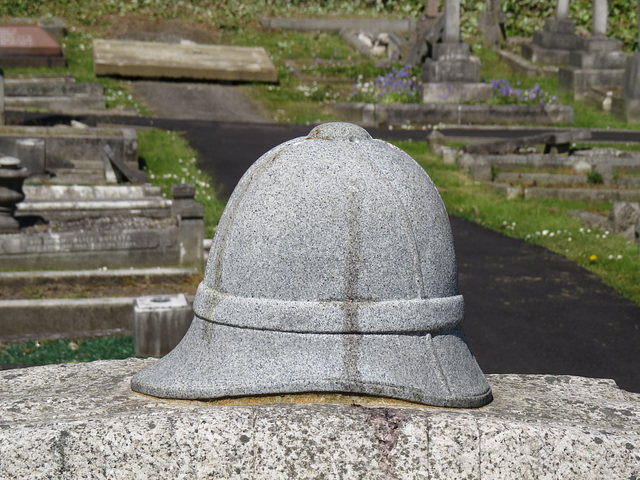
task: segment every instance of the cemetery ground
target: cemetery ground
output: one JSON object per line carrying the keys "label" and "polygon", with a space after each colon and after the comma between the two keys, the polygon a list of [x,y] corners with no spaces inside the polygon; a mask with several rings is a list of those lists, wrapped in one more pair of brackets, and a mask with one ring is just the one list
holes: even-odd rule
{"label": "cemetery ground", "polygon": [[[254,23],[245,28],[210,31],[197,22],[171,22],[137,16],[123,16],[96,27],[76,27],[66,38],[64,47],[70,70],[78,81],[100,81],[104,85],[108,107],[123,110],[131,107],[140,115],[153,116],[153,107],[135,99],[135,82],[110,78],[95,79],[92,66],[91,39],[121,32],[147,32],[154,39],[189,32],[194,41],[265,47],[278,68],[280,83],[276,85],[245,85],[232,87],[254,102],[267,120],[284,123],[309,124],[337,119],[331,107],[335,101],[348,99],[361,74],[361,85],[389,72],[393,65],[379,65],[373,60],[359,58],[337,35],[264,32]],[[593,272],[628,298],[640,305],[640,251],[637,245],[605,232],[583,228],[579,221],[565,217],[566,209],[579,209],[604,214],[610,209],[610,203],[569,202],[560,200],[516,199],[508,201],[485,185],[476,183],[454,166],[444,165],[441,160],[429,152],[424,141],[396,143],[423,165],[438,187],[450,214],[464,218],[512,237],[547,248],[562,255]],[[156,130],[139,130],[140,155],[145,161],[153,184],[161,186],[168,196],[171,184],[183,180],[197,184],[196,200],[205,205],[207,236],[211,238],[225,202],[216,192],[215,182],[198,168],[198,156],[178,133]],[[101,358],[123,358],[132,354],[131,338],[108,339],[35,342],[7,345],[0,351],[0,363],[43,363],[65,361],[85,361]],[[531,78],[514,75],[499,61],[495,52],[475,47],[474,51],[482,60],[484,78],[492,79],[501,78],[530,89],[537,83],[547,92],[557,92],[557,80],[553,78]],[[574,100],[567,95],[558,95],[559,102],[573,106],[576,112],[575,127],[629,129],[638,128],[604,114],[596,108]],[[37,299],[47,295],[46,291],[22,291],[11,295]],[[98,290],[79,292],[68,290],[62,296],[99,294]],[[119,287],[115,286],[104,295],[118,295]],[[148,293],[158,293],[155,286],[150,286]],[[176,98],[175,111],[182,106]],[[404,66],[398,63],[396,71]]]}

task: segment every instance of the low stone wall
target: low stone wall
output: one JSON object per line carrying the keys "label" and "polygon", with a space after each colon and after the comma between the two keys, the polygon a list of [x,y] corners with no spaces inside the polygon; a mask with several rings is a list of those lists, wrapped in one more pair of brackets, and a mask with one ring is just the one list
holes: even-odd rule
{"label": "low stone wall", "polygon": [[556,123],[574,123],[574,113],[572,107],[561,105],[538,106],[524,105],[501,105],[479,104],[470,105],[466,104],[459,105],[445,104],[373,104],[353,102],[351,103],[336,103],[335,108],[336,112],[346,120],[370,127],[413,125],[434,125],[439,123],[456,124],[503,124],[522,123],[544,125]]}
{"label": "low stone wall", "polygon": [[[17,149],[17,141],[31,139],[44,141],[44,163],[33,173],[42,173],[46,170],[54,173],[58,170],[91,169],[105,172],[105,145],[109,146],[116,156],[134,170],[138,170],[138,144],[136,130],[128,128],[76,128],[63,126],[49,127],[19,127],[5,126],[0,129],[0,152],[6,155],[19,157]],[[34,166],[28,165],[33,172]]]}
{"label": "low stone wall", "polygon": [[8,479],[65,478],[296,478],[398,478],[573,478],[577,479],[636,478],[640,473],[640,395],[619,390],[613,381],[564,376],[488,375],[494,398],[493,403],[478,409],[455,409],[437,408],[380,398],[331,394],[238,398],[212,402],[161,400],[131,392],[130,377],[156,360],[130,360],[55,365],[0,372],[0,477]]}

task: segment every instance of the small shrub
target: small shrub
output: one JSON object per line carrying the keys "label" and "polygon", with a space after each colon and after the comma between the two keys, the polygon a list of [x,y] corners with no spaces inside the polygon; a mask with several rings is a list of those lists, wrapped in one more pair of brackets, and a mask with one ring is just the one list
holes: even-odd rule
{"label": "small shrub", "polygon": [[587,180],[589,184],[599,185],[604,183],[604,179],[600,172],[594,171],[590,171],[587,176]]}
{"label": "small shrub", "polygon": [[512,104],[549,105],[558,103],[557,96],[548,93],[541,89],[537,82],[532,89],[527,90],[520,87],[520,82],[517,82],[515,89],[506,79],[491,80],[491,84],[494,88],[494,99],[497,103],[504,104]]}

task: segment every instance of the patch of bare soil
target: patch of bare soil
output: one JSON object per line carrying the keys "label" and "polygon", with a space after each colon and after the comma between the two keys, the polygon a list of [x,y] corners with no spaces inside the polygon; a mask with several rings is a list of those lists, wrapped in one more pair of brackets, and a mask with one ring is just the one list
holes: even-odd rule
{"label": "patch of bare soil", "polygon": [[188,41],[205,44],[217,44],[220,37],[219,31],[214,25],[175,19],[155,19],[143,16],[127,15],[113,15],[104,19],[103,26],[95,28],[96,34],[103,38],[171,43],[179,43],[183,41]]}
{"label": "patch of bare soil", "polygon": [[200,274],[188,276],[183,276],[173,279],[164,278],[159,281],[148,277],[144,278],[99,278],[93,277],[81,280],[71,280],[59,279],[55,281],[48,280],[40,281],[35,280],[28,285],[22,284],[12,285],[4,284],[0,286],[0,300],[23,299],[87,298],[132,297],[151,295],[173,294],[182,293],[186,295],[195,295],[197,287],[202,278]]}

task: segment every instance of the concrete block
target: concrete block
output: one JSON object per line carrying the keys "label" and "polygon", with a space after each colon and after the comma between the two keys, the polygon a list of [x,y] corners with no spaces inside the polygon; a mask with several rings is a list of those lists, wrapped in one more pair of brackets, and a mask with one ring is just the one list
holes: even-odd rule
{"label": "concrete block", "polygon": [[559,92],[573,92],[575,100],[582,100],[586,99],[591,88],[596,86],[609,87],[622,86],[624,78],[624,69],[580,69],[572,66],[560,67],[559,74]]}
{"label": "concrete block", "polygon": [[136,356],[145,356],[162,357],[171,351],[182,339],[189,328],[193,317],[193,310],[182,293],[172,295],[153,295],[136,298],[133,307],[135,346]]}
{"label": "concrete block", "polygon": [[494,94],[494,89],[491,84],[483,83],[475,83],[457,82],[443,83],[429,82],[423,84],[422,88],[423,94],[423,103],[447,103],[454,104],[465,103],[475,101],[487,101],[492,99]]}
{"label": "concrete block", "polygon": [[25,138],[16,140],[16,155],[24,166],[28,169],[31,175],[40,175],[44,174],[46,170],[45,151],[45,142],[43,139],[33,138]]}
{"label": "concrete block", "polygon": [[545,32],[556,34],[575,34],[575,22],[571,20],[562,20],[554,18],[550,18],[545,20],[544,29]]}
{"label": "concrete block", "polygon": [[175,44],[116,40],[94,40],[94,67],[96,75],[116,75],[128,77],[159,78],[173,78],[226,81],[261,82],[273,83],[278,81],[277,70],[263,47],[239,47],[235,46]]}
{"label": "concrete block", "polygon": [[548,49],[575,50],[581,48],[582,45],[580,37],[572,33],[552,33],[544,31],[536,31],[534,33],[532,42],[536,45],[544,49]]}
{"label": "concrete block", "polygon": [[627,63],[628,55],[622,51],[604,52],[592,52],[579,50],[570,52],[569,61],[570,65],[582,69],[624,69]]}
{"label": "concrete block", "polygon": [[463,60],[443,60],[435,61],[428,58],[422,66],[422,78],[425,83],[480,83],[480,63],[469,59]]}
{"label": "concrete block", "polygon": [[609,220],[612,226],[612,230],[616,233],[621,234],[631,241],[637,241],[640,237],[640,204],[636,202],[615,202],[612,206],[609,213]]}
{"label": "concrete block", "polygon": [[386,398],[327,394],[290,396],[244,397],[213,402],[160,400],[134,393],[128,388],[133,374],[158,362],[154,359],[131,359],[127,360],[55,365],[0,372],[0,417],[5,428],[0,429],[0,477],[9,479],[74,478],[257,478],[336,479],[353,478],[544,478],[549,477],[591,479],[640,477],[640,464],[635,453],[640,447],[640,395],[619,390],[612,380],[550,375],[488,375],[495,398],[491,404],[475,410],[453,410],[392,401]]}
{"label": "concrete block", "polygon": [[552,65],[565,65],[569,63],[570,50],[566,49],[560,49],[544,48],[531,42],[521,44],[521,53],[524,58],[533,62]]}

